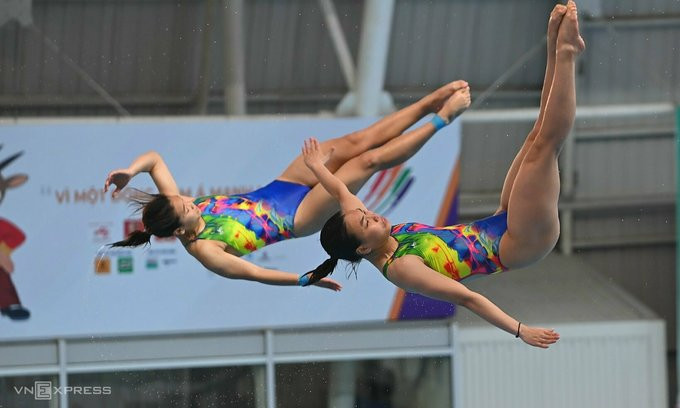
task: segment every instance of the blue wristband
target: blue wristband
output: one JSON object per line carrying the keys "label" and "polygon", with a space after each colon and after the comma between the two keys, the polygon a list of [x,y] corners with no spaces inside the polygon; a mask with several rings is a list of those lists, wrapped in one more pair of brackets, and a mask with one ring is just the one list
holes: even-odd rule
{"label": "blue wristband", "polygon": [[448,125],[447,121],[437,114],[435,114],[431,121],[435,128],[435,131],[437,131]]}
{"label": "blue wristband", "polygon": [[301,275],[298,280],[298,285],[301,286],[305,286],[309,283],[310,279],[309,275],[307,274],[303,274],[305,275]]}

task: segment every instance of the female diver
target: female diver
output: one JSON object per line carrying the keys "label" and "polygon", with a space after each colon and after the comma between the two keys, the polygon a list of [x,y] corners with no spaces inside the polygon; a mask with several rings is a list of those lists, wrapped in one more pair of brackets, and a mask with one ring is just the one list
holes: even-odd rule
{"label": "female diver", "polygon": [[549,329],[527,326],[509,316],[485,297],[466,288],[460,281],[473,275],[490,274],[528,265],[541,259],[552,250],[559,236],[558,208],[559,182],[557,156],[572,126],[575,114],[574,66],[576,58],[586,46],[579,34],[576,3],[569,1],[567,5],[557,5],[551,14],[548,26],[548,59],[538,119],[508,171],[502,192],[500,206],[495,215],[472,223],[438,228],[416,223],[407,223],[390,226],[385,218],[367,210],[364,204],[324,165],[323,146],[313,139],[306,140],[303,150],[304,161],[323,186],[339,203],[342,210],[328,220],[321,232],[320,241],[330,258],[314,270],[300,277],[303,285],[313,283],[331,273],[340,259],[355,262],[366,259],[382,272],[387,279],[405,290],[464,306],[496,326],[520,338],[530,345],[545,348],[559,340],[559,334]]}
{"label": "female diver", "polygon": [[[313,173],[306,168],[302,157],[298,156],[278,178],[264,187],[248,193],[225,196],[185,197],[181,195],[173,177],[160,155],[155,152],[148,152],[135,159],[128,168],[111,171],[105,181],[104,193],[112,183],[117,187],[111,194],[115,197],[139,172],[148,172],[160,194],[139,193],[131,199],[142,211],[144,230],[131,233],[127,238],[111,245],[133,247],[149,243],[152,235],[159,237],[176,236],[188,252],[212,272],[228,278],[251,280],[273,285],[299,285],[298,274],[259,267],[239,257],[262,247],[282,240],[310,235],[320,230],[324,223],[338,208],[337,202],[319,184]],[[416,153],[437,130],[433,123],[428,122],[409,132],[401,134],[427,113],[438,113],[437,120],[444,118],[451,120],[464,111],[470,104],[469,87],[465,81],[454,81],[442,87],[413,104],[380,120],[368,128],[322,143],[322,149],[338,152],[327,163],[328,168],[350,191],[357,192],[372,174],[405,161]],[[315,285],[338,291],[342,286],[331,278],[318,279]]]}

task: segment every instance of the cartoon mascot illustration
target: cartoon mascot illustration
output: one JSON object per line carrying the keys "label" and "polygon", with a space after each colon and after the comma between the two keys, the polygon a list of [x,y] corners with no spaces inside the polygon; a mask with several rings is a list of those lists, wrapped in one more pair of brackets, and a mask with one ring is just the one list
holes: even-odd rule
{"label": "cartoon mascot illustration", "polygon": [[[13,320],[24,320],[29,318],[30,314],[29,310],[22,306],[13,282],[10,275],[14,272],[14,265],[11,259],[11,255],[14,250],[24,242],[25,236],[21,230],[7,219],[0,217],[0,314],[8,317]],[[27,174],[17,174],[10,176],[5,176],[6,167],[23,154],[23,152],[19,152],[0,162],[0,206],[5,198],[7,190],[21,186],[28,180]]]}

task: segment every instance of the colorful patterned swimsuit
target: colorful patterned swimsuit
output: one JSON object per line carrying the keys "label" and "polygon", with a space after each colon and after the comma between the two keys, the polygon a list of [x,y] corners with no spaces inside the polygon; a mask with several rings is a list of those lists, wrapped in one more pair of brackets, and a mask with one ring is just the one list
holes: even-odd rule
{"label": "colorful patterned swimsuit", "polygon": [[389,266],[396,259],[405,255],[416,255],[422,258],[427,266],[447,277],[460,281],[475,275],[486,275],[507,270],[500,261],[499,254],[499,246],[501,238],[507,229],[507,213],[503,212],[493,216],[467,224],[462,224],[444,227],[433,227],[423,224],[411,223],[399,224],[392,227],[391,236],[397,240],[398,246],[394,253],[383,266],[382,271],[386,278]]}
{"label": "colorful patterned swimsuit", "polygon": [[301,201],[310,190],[309,186],[280,180],[276,180],[266,186],[249,193],[226,196],[217,195],[200,197],[195,199],[194,204],[200,208],[202,217],[206,224],[204,228],[197,238],[220,241],[225,243],[243,255],[250,253],[260,248],[287,239],[294,238],[294,227],[293,223],[296,211]]}

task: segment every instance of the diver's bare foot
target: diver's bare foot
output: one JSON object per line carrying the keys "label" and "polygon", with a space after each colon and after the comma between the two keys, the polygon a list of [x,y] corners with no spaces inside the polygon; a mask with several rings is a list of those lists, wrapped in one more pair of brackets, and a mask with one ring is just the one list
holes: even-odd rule
{"label": "diver's bare foot", "polygon": [[566,6],[562,4],[557,4],[551,12],[548,24],[547,35],[547,43],[549,55],[554,55],[556,49],[556,45],[558,34],[559,27],[567,10]]}
{"label": "diver's bare foot", "polygon": [[457,80],[449,83],[443,86],[423,98],[426,104],[428,112],[435,113],[442,109],[443,106],[450,96],[451,96],[458,90],[464,88],[468,86],[467,82],[462,80]]}
{"label": "diver's bare foot", "polygon": [[470,105],[471,101],[470,90],[469,86],[459,89],[452,95],[448,98],[442,107],[437,113],[440,116],[450,122],[466,110]]}
{"label": "diver's bare foot", "polygon": [[567,55],[576,56],[580,54],[585,48],[585,43],[579,32],[577,8],[575,3],[573,0],[569,0],[567,4],[567,10],[558,31],[557,46],[557,52]]}

